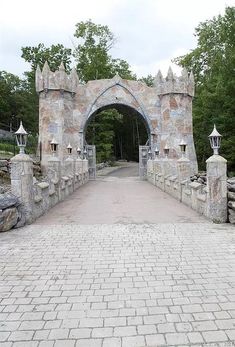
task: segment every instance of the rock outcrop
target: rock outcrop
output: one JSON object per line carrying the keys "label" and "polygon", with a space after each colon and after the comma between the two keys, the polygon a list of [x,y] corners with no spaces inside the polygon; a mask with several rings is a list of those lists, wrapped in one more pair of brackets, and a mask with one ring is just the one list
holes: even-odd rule
{"label": "rock outcrop", "polygon": [[235,224],[235,177],[231,178],[230,177],[227,181],[228,193],[228,219],[230,223]]}
{"label": "rock outcrop", "polygon": [[18,208],[20,205],[20,203],[17,197],[10,193],[5,193],[0,195],[0,232],[5,231],[7,231],[13,228],[18,223],[19,219],[19,215]]}

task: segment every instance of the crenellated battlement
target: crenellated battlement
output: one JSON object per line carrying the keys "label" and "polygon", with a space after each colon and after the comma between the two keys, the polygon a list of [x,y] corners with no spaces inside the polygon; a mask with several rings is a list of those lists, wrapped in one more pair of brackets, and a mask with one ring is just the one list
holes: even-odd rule
{"label": "crenellated battlement", "polygon": [[39,66],[37,67],[36,74],[35,78],[36,90],[38,93],[42,91],[53,90],[60,90],[67,91],[72,93],[76,93],[76,90],[79,83],[79,79],[75,68],[73,68],[70,74],[67,74],[65,70],[64,65],[62,62],[60,65],[59,70],[58,70],[54,72],[51,71],[47,62],[46,61],[41,72]]}
{"label": "crenellated battlement", "polygon": [[159,69],[158,73],[155,78],[154,83],[154,87],[156,88],[157,92],[158,95],[171,94],[171,93],[182,94],[187,94],[190,96],[194,96],[194,77],[192,71],[189,75],[185,67],[184,70],[183,68],[181,75],[179,77],[174,74],[171,68],[170,66],[166,78],[163,78],[161,71]]}

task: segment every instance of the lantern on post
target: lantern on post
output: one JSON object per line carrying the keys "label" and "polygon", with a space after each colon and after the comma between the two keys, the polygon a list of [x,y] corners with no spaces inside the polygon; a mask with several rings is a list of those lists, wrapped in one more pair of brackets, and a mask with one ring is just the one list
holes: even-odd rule
{"label": "lantern on post", "polygon": [[142,157],[145,158],[147,157],[147,152],[146,148],[143,148],[142,151]]}
{"label": "lantern on post", "polygon": [[219,150],[221,142],[222,135],[220,134],[219,133],[216,128],[215,124],[214,123],[214,128],[211,134],[208,136],[210,141],[211,148],[213,149],[213,155],[217,155],[219,154]]}
{"label": "lantern on post", "polygon": [[53,155],[54,157],[57,151],[58,146],[58,142],[56,141],[54,137],[53,137],[52,141],[50,143],[51,151]]}
{"label": "lantern on post", "polygon": [[67,147],[67,151],[69,155],[69,157],[72,153],[72,147],[70,143],[69,144]]}
{"label": "lantern on post", "polygon": [[184,139],[182,139],[179,145],[182,157],[185,157],[187,144]]}
{"label": "lantern on post", "polygon": [[93,151],[91,147],[89,147],[88,150],[88,157],[91,158],[92,158],[93,154]]}
{"label": "lantern on post", "polygon": [[83,159],[87,159],[87,151],[85,146],[84,148],[83,155]]}
{"label": "lantern on post", "polygon": [[81,151],[80,147],[77,147],[77,148],[76,152],[77,150],[78,159],[80,159]]}
{"label": "lantern on post", "polygon": [[27,142],[27,138],[28,134],[24,128],[21,120],[19,129],[15,132],[15,134],[17,145],[19,148],[20,149],[19,154],[24,154],[25,152],[24,148],[25,149]]}
{"label": "lantern on post", "polygon": [[151,147],[149,147],[148,154],[148,158],[151,159],[152,159],[152,154]]}
{"label": "lantern on post", "polygon": [[164,153],[166,158],[168,158],[169,152],[169,148],[167,144],[166,144],[164,148]]}
{"label": "lantern on post", "polygon": [[158,145],[156,145],[154,153],[155,153],[155,159],[158,158],[159,154],[159,150],[157,146]]}

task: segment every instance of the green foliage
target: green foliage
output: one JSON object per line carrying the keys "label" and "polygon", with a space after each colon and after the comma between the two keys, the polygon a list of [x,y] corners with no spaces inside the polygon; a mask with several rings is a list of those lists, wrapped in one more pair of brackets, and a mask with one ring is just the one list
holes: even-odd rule
{"label": "green foliage", "polygon": [[195,31],[197,38],[197,47],[188,54],[175,59],[175,62],[194,72],[196,83],[196,95],[193,104],[194,135],[199,164],[201,168],[204,167],[205,160],[211,153],[208,142],[208,136],[215,123],[219,132],[223,135],[221,153],[228,161],[228,169],[235,172],[235,152],[233,149],[235,141],[235,72],[234,68],[235,64],[235,7],[227,7],[224,16],[219,16],[199,24]]}
{"label": "green foliage", "polygon": [[66,48],[61,44],[53,45],[50,47],[45,47],[43,43],[39,43],[38,46],[34,47],[27,46],[22,48],[22,53],[21,57],[27,62],[31,64],[31,73],[35,73],[38,64],[41,69],[42,69],[45,62],[48,61],[51,70],[53,71],[57,70],[63,61],[66,71],[70,71],[70,67],[72,54],[72,49]]}
{"label": "green foliage", "polygon": [[19,124],[19,120],[23,120],[29,131],[31,131],[33,127],[34,123],[32,119],[27,111],[32,107],[32,101],[28,92],[28,88],[27,83],[19,78],[19,77],[4,71],[0,71],[0,110],[1,128],[6,130],[10,130],[10,124],[12,124],[12,129],[15,131]]}
{"label": "green foliage", "polygon": [[80,80],[84,82],[97,79],[108,79],[113,77],[117,72],[122,78],[131,79],[136,79],[136,76],[131,72],[129,64],[125,61],[121,59],[114,59],[109,55],[109,51],[114,45],[115,41],[115,37],[108,27],[96,24],[89,20],[89,21],[76,23],[76,30],[74,35],[78,42],[73,54],[77,63],[77,69]]}
{"label": "green foliage", "polygon": [[147,143],[147,133],[143,121],[134,114],[130,114],[130,116],[124,116],[115,109],[110,109],[101,112],[95,116],[88,126],[86,134],[86,141],[90,144],[96,144],[97,160],[99,162],[109,161],[115,159],[125,159],[129,161],[138,161],[139,151],[139,145]]}
{"label": "green foliage", "polygon": [[145,83],[146,83],[147,86],[152,87],[154,86],[154,76],[153,76],[149,74],[147,77],[143,77],[140,79],[138,80]]}

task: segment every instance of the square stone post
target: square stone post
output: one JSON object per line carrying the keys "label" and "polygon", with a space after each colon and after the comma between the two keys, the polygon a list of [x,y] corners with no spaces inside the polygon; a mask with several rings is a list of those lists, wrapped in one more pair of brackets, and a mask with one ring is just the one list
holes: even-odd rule
{"label": "square stone post", "polygon": [[33,161],[28,155],[24,154],[18,154],[11,159],[11,190],[13,194],[17,196],[20,200],[22,204],[21,208],[22,216],[22,222],[25,218],[25,223],[31,223],[33,220],[33,208],[34,204],[33,185]]}
{"label": "square stone post", "polygon": [[206,160],[207,168],[207,188],[206,213],[207,217],[211,219],[213,222],[220,223],[225,223],[227,220],[227,160],[222,157],[223,156],[217,155],[213,155]]}
{"label": "square stone post", "polygon": [[[74,159],[70,157],[68,157],[65,161],[65,174],[68,178],[69,176],[70,182],[70,187],[72,187],[72,191],[74,191],[75,176],[74,169]],[[70,192],[71,194],[71,191]]]}
{"label": "square stone post", "polygon": [[75,161],[75,171],[78,175],[79,173],[79,186],[82,185],[83,181],[83,160],[81,158],[77,158]]}
{"label": "square stone post", "polygon": [[181,202],[182,200],[182,191],[184,187],[184,185],[187,185],[190,178],[191,170],[191,164],[189,159],[185,157],[181,157],[181,158],[177,160],[177,172],[179,184],[179,195],[178,197]]}
{"label": "square stone post", "polygon": [[61,179],[61,160],[56,157],[50,157],[48,161],[48,169],[47,174],[52,183],[53,185],[54,183],[55,190],[57,194],[58,198],[58,202],[61,198],[61,193],[60,189]]}
{"label": "square stone post", "polygon": [[188,179],[189,180],[191,173],[191,166],[189,158],[183,157],[177,160],[177,171],[179,182],[180,182],[184,181]]}

